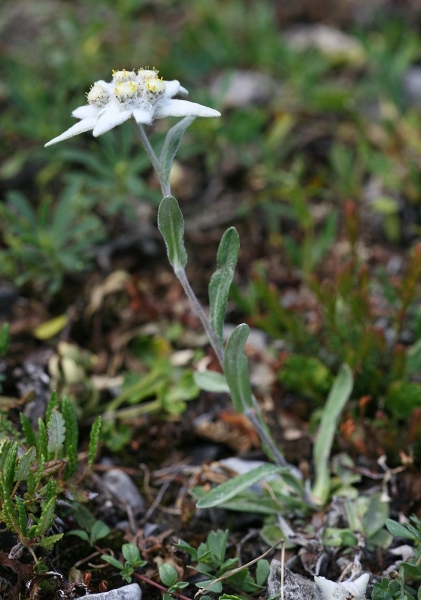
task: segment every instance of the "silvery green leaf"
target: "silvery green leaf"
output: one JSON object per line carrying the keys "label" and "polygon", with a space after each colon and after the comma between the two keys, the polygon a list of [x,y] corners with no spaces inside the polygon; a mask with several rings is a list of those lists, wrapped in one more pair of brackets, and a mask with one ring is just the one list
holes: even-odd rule
{"label": "silvery green leaf", "polygon": [[194,380],[197,386],[202,390],[214,393],[231,393],[225,378],[221,373],[213,371],[206,370],[204,371],[196,371],[194,374]]}
{"label": "silvery green leaf", "polygon": [[249,333],[249,327],[245,324],[240,324],[233,331],[226,345],[224,363],[224,372],[230,391],[234,407],[237,412],[243,412],[248,408],[253,407],[253,402],[247,360],[244,354],[244,349]]}
{"label": "silvery green leaf", "polygon": [[196,118],[192,116],[187,116],[170,129],[167,133],[160,157],[161,171],[161,175],[164,182],[168,183],[173,162],[182,138],[182,137],[186,130]]}
{"label": "silvery green leaf", "polygon": [[66,429],[64,419],[61,413],[56,409],[54,409],[48,422],[47,428],[48,446],[47,446],[50,456],[58,457],[63,449]]}
{"label": "silvery green leaf", "polygon": [[185,249],[183,240],[184,234],[184,220],[176,198],[172,196],[165,196],[161,202],[158,211],[158,227],[161,233],[164,238],[167,250],[168,258],[174,270],[184,268],[187,262],[187,254]]}
{"label": "silvery green leaf", "polygon": [[240,242],[238,234],[235,228],[231,227],[223,235],[218,249],[217,258],[217,269],[211,278],[209,286],[210,314],[210,323],[221,345],[223,342],[223,327],[228,296],[238,258],[238,254],[240,246]]}
{"label": "silvery green leaf", "polygon": [[329,459],[335,433],[337,429],[338,421],[344,407],[350,396],[353,386],[353,376],[351,370],[347,364],[342,365],[330,391],[325,405],[322,412],[322,416],[314,447],[314,455],[316,478],[312,493],[314,501],[322,505],[325,503],[328,497],[330,488],[329,469]]}
{"label": "silvery green leaf", "polygon": [[208,493],[197,502],[197,508],[209,508],[221,505],[237,495],[242,491],[248,488],[269,475],[281,472],[282,468],[272,464],[266,464],[262,466],[235,477],[219,485]]}

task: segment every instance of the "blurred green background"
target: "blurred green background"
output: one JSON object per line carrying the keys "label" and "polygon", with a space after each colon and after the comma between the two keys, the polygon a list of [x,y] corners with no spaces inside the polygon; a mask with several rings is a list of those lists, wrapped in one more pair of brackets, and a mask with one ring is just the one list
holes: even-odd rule
{"label": "blurred green background", "polygon": [[[165,259],[154,225],[160,190],[129,122],[95,140],[88,132],[45,150],[44,144],[72,125],[71,111],[85,103],[85,94],[96,79],[111,79],[111,69],[157,67],[164,79],[178,79],[190,92],[190,99],[221,110],[221,119],[197,119],[183,140],[173,174],[173,189],[185,212],[187,242],[197,246],[190,264],[199,289],[213,264],[216,245],[225,226],[236,223],[244,240],[231,308],[233,319],[243,316],[276,339],[287,339],[287,358],[283,357],[281,381],[286,388],[298,392],[304,381],[295,374],[304,373],[306,395],[318,401],[323,397],[339,364],[345,359],[357,375],[356,393],[381,398],[379,406],[404,419],[421,406],[421,345],[419,237],[421,224],[421,38],[419,32],[421,10],[415,3],[342,1],[197,0],[193,1],[147,0],[38,1],[16,0],[2,3],[0,15],[0,275],[23,294],[41,299],[54,315],[65,311],[69,281],[83,289],[83,277],[99,270],[104,276],[116,268],[113,251],[127,246],[124,267],[136,274],[150,261]],[[158,121],[150,135],[158,150],[171,121]],[[139,240],[136,253],[126,240]]]}

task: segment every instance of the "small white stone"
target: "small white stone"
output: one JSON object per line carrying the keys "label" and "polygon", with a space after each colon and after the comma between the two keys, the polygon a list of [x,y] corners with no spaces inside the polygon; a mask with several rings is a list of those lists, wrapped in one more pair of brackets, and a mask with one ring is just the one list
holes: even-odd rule
{"label": "small white stone", "polygon": [[88,594],[85,598],[92,600],[141,600],[142,594],[141,588],[136,584],[131,584],[118,589],[113,590],[106,592],[95,594]]}

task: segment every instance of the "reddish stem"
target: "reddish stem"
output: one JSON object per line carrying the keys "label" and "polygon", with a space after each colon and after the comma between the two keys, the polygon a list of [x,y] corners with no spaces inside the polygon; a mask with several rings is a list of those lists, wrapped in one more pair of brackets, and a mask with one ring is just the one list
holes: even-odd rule
{"label": "reddish stem", "polygon": [[[163,586],[143,575],[138,574],[133,572],[133,576],[157,588],[165,593],[167,593],[168,589]],[[182,600],[190,600],[192,599],[180,593],[176,592],[171,592],[171,595],[175,596],[181,599]]]}

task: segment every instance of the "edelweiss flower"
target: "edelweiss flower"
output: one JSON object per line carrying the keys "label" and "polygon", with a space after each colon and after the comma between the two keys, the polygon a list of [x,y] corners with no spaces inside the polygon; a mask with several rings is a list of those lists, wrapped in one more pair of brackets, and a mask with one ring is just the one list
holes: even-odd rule
{"label": "edelweiss flower", "polygon": [[322,593],[324,600],[361,600],[365,599],[366,590],[369,580],[369,574],[363,574],[353,582],[347,581],[340,583],[333,582],[323,577],[315,577],[314,579],[316,584]]}
{"label": "edelweiss flower", "polygon": [[186,96],[188,92],[177,80],[165,81],[157,75],[159,71],[147,69],[139,69],[137,73],[133,71],[113,71],[113,77],[111,82],[97,81],[87,95],[88,104],[80,107],[73,111],[72,115],[81,120],[62,134],[48,142],[45,146],[51,145],[84,132],[92,130],[95,137],[103,134],[132,117],[140,124],[152,124],[153,120],[170,116],[181,117],[189,116],[210,117],[220,116],[219,112],[211,108],[192,102],[173,98],[177,94]]}

